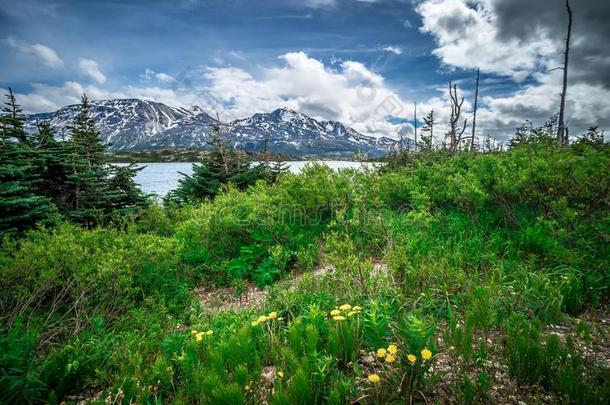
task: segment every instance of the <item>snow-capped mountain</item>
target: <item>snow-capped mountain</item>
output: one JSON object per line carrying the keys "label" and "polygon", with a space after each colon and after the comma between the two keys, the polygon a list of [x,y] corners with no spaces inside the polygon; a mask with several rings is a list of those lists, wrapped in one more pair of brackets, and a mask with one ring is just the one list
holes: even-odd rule
{"label": "snow-capped mountain", "polygon": [[[188,148],[203,149],[207,147],[207,135],[213,127],[215,119],[198,107],[186,108],[169,107],[165,104],[137,99],[98,100],[91,102],[91,113],[102,136],[112,151],[140,151],[173,148]],[[283,107],[270,113],[258,113],[248,118],[221,124],[222,136],[239,147],[251,151],[261,151],[264,147],[264,139],[268,136],[270,151],[298,155],[348,155],[359,151],[374,156],[384,154],[397,146],[397,141],[387,138],[376,138],[363,135],[351,128],[335,121],[319,121]],[[79,111],[79,105],[70,105],[51,113],[34,114],[27,117],[28,130],[34,131],[36,120],[48,120],[58,131],[58,137],[68,133],[67,129],[74,121]]]}

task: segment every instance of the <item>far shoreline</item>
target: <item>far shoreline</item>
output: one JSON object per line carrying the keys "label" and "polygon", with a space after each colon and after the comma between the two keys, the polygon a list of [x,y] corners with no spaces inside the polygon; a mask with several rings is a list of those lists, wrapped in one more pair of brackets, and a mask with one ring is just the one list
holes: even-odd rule
{"label": "far shoreline", "polygon": [[[205,155],[207,151],[200,149],[164,149],[162,150],[132,151],[110,151],[106,152],[106,156],[109,163],[190,163],[200,161]],[[290,155],[279,153],[270,153],[268,157],[269,161],[282,161],[289,162],[315,160],[316,161],[331,161],[370,162],[379,161],[379,158],[373,158],[361,156],[363,158],[357,158],[357,153],[348,155],[344,154],[300,155]],[[266,160],[262,152],[246,152],[250,159],[254,161],[261,161]]]}

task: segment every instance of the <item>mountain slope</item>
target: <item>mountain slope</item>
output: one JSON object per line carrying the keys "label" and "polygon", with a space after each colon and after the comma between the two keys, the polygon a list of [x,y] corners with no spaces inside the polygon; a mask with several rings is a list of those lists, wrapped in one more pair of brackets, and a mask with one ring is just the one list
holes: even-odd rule
{"label": "mountain slope", "polygon": [[[268,135],[271,151],[303,156],[308,155],[328,156],[347,155],[360,151],[375,156],[383,154],[396,147],[397,141],[387,138],[375,138],[366,136],[341,123],[333,121],[320,121],[288,109],[282,108],[269,113],[258,113],[248,118],[222,124],[222,135],[229,141],[241,148],[252,151],[261,151],[264,147],[264,139]],[[173,148],[188,148],[203,149],[207,147],[207,135],[211,130],[215,122],[214,118],[196,106],[190,109],[170,107],[161,103],[136,99],[91,101],[91,112],[104,139],[111,151],[140,151]],[[53,126],[57,128],[60,136],[68,133],[67,128],[75,119],[79,110],[79,105],[70,105],[52,113],[35,114],[28,116],[28,130],[34,131],[36,120],[49,120]]]}

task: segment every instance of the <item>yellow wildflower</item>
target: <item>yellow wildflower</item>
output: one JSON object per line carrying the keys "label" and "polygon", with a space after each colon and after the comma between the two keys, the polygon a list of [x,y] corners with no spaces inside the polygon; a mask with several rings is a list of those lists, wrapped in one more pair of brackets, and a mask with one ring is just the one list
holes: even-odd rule
{"label": "yellow wildflower", "polygon": [[356,311],[351,311],[348,313],[348,317],[353,317],[353,316],[358,314],[360,312]]}
{"label": "yellow wildflower", "polygon": [[279,378],[283,378],[284,377],[284,373],[282,371],[278,371],[277,374]]}
{"label": "yellow wildflower", "polygon": [[340,314],[342,312],[340,311],[341,310],[335,309],[331,311],[330,314],[332,316],[336,316]]}
{"label": "yellow wildflower", "polygon": [[339,309],[343,311],[348,311],[352,308],[350,304],[344,304],[340,306]]}
{"label": "yellow wildflower", "polygon": [[387,351],[392,354],[396,354],[397,352],[397,346],[394,344],[392,344],[388,346]]}
{"label": "yellow wildflower", "polygon": [[337,315],[339,316],[335,316],[334,315],[333,320],[338,321],[344,321],[346,318],[343,316]]}
{"label": "yellow wildflower", "polygon": [[351,309],[354,311],[361,311],[361,307],[359,306],[355,306]]}
{"label": "yellow wildflower", "polygon": [[265,316],[264,315],[260,316],[257,320],[259,323],[263,323],[263,322],[267,321],[268,318]]}
{"label": "yellow wildflower", "polygon": [[198,342],[202,340],[204,336],[204,332],[200,332],[195,335],[196,339]]}
{"label": "yellow wildflower", "polygon": [[251,324],[253,327],[258,326],[259,322],[258,320],[254,320],[256,321],[252,321]]}
{"label": "yellow wildflower", "polygon": [[380,379],[379,375],[375,374],[370,374],[367,378],[369,382],[373,383],[377,383],[381,380]]}
{"label": "yellow wildflower", "polygon": [[269,313],[268,317],[269,319],[273,319],[277,318],[277,312],[273,311],[274,312]]}
{"label": "yellow wildflower", "polygon": [[197,330],[193,330],[191,331],[192,335],[195,335],[199,332]]}
{"label": "yellow wildflower", "polygon": [[387,363],[391,363],[395,361],[396,359],[395,355],[391,354],[388,354],[385,359],[385,360]]}
{"label": "yellow wildflower", "polygon": [[385,348],[379,348],[376,353],[377,357],[378,357],[382,358],[386,356],[387,352]]}
{"label": "yellow wildflower", "polygon": [[281,322],[285,319],[283,317],[279,317],[276,319],[280,322]]}
{"label": "yellow wildflower", "polygon": [[214,332],[212,330],[208,330],[206,333],[207,336],[209,336],[213,335]]}
{"label": "yellow wildflower", "polygon": [[425,348],[421,351],[421,355],[424,360],[430,360],[432,356],[432,355],[431,351],[426,348]]}
{"label": "yellow wildflower", "polygon": [[410,353],[407,357],[407,358],[413,365],[416,362],[417,358],[415,355],[411,354]]}

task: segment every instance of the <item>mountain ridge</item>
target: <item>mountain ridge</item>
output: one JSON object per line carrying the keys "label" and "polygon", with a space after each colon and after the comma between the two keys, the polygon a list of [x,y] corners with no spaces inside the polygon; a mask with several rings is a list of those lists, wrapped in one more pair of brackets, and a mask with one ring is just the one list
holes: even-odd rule
{"label": "mountain ridge", "polygon": [[[261,151],[264,147],[265,136],[269,137],[269,150],[276,152],[299,156],[345,156],[360,152],[375,156],[383,155],[396,148],[399,142],[388,137],[376,138],[361,134],[350,127],[338,121],[320,121],[298,112],[282,107],[268,113],[256,113],[249,117],[228,122],[221,122],[221,131],[226,140],[241,148],[251,151]],[[186,149],[206,149],[208,136],[217,120],[196,105],[189,108],[168,106],[162,103],[134,98],[130,99],[98,100],[91,102],[90,111],[109,151],[125,152],[130,151],[145,151],[177,148]],[[74,121],[79,110],[79,104],[64,106],[55,112],[31,114],[26,117],[26,130],[34,133],[36,120],[48,120],[58,131],[58,138],[68,134],[67,129]]]}

